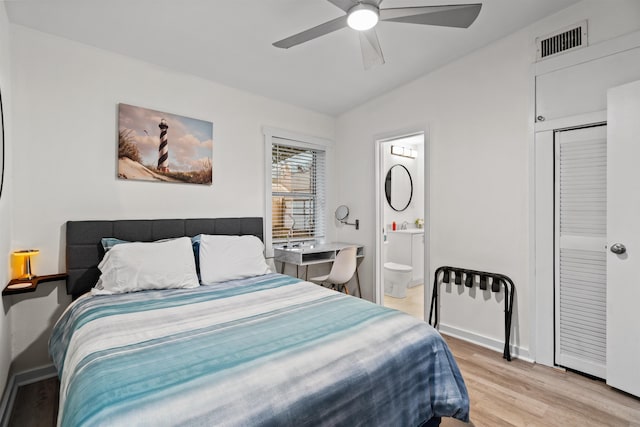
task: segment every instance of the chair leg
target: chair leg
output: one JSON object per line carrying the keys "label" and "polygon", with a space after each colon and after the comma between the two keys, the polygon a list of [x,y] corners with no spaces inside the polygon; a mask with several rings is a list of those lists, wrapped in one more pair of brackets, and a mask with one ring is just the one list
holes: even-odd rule
{"label": "chair leg", "polygon": [[347,284],[343,284],[342,287],[343,290],[346,295],[350,295],[348,289]]}

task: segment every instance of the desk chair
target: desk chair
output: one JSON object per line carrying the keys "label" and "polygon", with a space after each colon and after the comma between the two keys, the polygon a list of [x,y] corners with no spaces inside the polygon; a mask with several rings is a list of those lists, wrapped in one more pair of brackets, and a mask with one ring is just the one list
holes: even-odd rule
{"label": "desk chair", "polygon": [[356,271],[357,265],[356,257],[357,251],[357,247],[348,247],[339,251],[336,256],[329,274],[322,276],[314,277],[308,280],[322,284],[326,283],[331,285],[331,288],[340,291],[344,291],[348,296],[349,292],[346,285],[351,279]]}

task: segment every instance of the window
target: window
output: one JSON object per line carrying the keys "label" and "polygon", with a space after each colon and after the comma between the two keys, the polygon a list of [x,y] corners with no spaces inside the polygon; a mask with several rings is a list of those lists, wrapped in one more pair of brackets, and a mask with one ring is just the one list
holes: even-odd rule
{"label": "window", "polygon": [[324,222],[325,202],[324,191],[325,151],[321,150],[297,146],[296,141],[273,138],[271,152],[271,213],[272,242],[296,241],[311,240],[324,237]]}
{"label": "window", "polygon": [[272,246],[283,243],[325,239],[326,209],[326,184],[327,154],[332,142],[324,139],[295,134],[287,131],[265,128],[266,205],[265,214],[265,243],[267,256],[272,256]]}

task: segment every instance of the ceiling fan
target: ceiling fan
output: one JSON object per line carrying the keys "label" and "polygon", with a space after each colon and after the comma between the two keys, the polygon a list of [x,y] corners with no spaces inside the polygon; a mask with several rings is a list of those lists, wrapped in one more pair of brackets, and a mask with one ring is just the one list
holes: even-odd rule
{"label": "ceiling fan", "polygon": [[365,70],[385,63],[375,28],[376,24],[380,21],[384,21],[463,28],[467,28],[474,22],[480,11],[482,4],[443,5],[416,7],[380,8],[381,0],[327,0],[344,11],[345,15],[327,22],[274,43],[273,46],[286,49],[344,28],[349,27],[359,31],[360,42]]}

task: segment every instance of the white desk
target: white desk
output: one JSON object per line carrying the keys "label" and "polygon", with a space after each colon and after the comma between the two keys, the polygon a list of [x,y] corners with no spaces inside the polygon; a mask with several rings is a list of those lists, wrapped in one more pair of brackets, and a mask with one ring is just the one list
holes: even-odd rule
{"label": "white desk", "polygon": [[[355,244],[340,242],[330,242],[332,243],[312,244],[300,244],[300,246],[295,246],[291,245],[287,247],[282,246],[278,247],[274,247],[274,259],[282,263],[281,273],[284,273],[285,264],[291,264],[296,265],[296,276],[299,276],[299,266],[305,266],[305,275],[304,279],[307,280],[308,266],[311,265],[332,262],[336,259],[336,254],[342,249],[355,246],[357,249],[357,258],[364,258],[364,246]],[[361,298],[361,293],[358,269],[357,266],[355,272],[359,294]]]}

